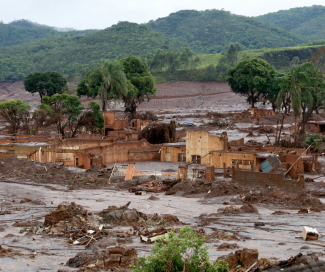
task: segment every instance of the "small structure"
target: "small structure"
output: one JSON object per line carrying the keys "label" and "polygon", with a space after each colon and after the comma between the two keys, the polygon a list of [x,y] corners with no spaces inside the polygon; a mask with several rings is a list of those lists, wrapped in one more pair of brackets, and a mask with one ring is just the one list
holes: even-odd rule
{"label": "small structure", "polygon": [[210,156],[205,156],[213,150],[227,150],[227,146],[228,140],[227,131],[220,134],[214,134],[207,131],[186,131],[186,163],[194,162],[194,161],[198,164],[203,164],[210,165]]}
{"label": "small structure", "polygon": [[130,126],[133,128],[137,128],[141,129],[141,130],[147,126],[151,125],[152,121],[153,120],[145,120],[137,119],[133,119],[132,121],[131,119]]}
{"label": "small structure", "polygon": [[257,155],[255,152],[251,152],[247,151],[246,152],[234,151],[219,150],[217,151],[211,151],[210,160],[210,165],[215,167],[216,168],[221,168],[226,167],[226,168],[234,166],[238,167],[238,168],[250,170],[251,169],[253,164],[257,166]]}
{"label": "small structure", "polygon": [[306,130],[311,131],[309,132],[320,133],[325,133],[325,121],[309,121],[306,126]]}
{"label": "small structure", "polygon": [[161,161],[164,162],[186,162],[186,144],[182,142],[178,143],[168,143],[162,144],[161,149]]}
{"label": "small structure", "polygon": [[288,179],[285,178],[282,173],[270,173],[258,172],[236,169],[233,166],[232,171],[232,181],[241,184],[239,185],[258,186],[274,186],[281,187],[287,189],[304,189],[304,176],[300,175],[298,180]]}
{"label": "small structure", "polygon": [[126,116],[126,119],[115,119],[115,112],[103,112],[103,115],[105,123],[105,127],[103,131],[104,135],[108,135],[108,131],[121,130],[128,127],[128,120]]}

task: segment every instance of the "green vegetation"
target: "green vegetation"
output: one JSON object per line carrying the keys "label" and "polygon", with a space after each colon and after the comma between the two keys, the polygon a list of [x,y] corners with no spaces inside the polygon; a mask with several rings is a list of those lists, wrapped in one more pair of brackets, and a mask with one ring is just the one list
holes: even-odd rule
{"label": "green vegetation", "polygon": [[234,92],[247,97],[247,102],[251,104],[254,108],[254,104],[262,99],[266,94],[267,87],[271,82],[272,78],[274,78],[276,74],[275,69],[269,64],[265,61],[261,59],[249,59],[241,61],[236,67],[228,69],[227,81],[231,88]]}
{"label": "green vegetation", "polygon": [[276,26],[289,31],[294,34],[298,35],[303,38],[309,41],[319,40],[324,39],[325,35],[325,6],[314,5],[311,7],[304,7],[294,8],[287,10],[282,10],[277,12],[271,13],[256,17],[258,19]]}
{"label": "green vegetation", "polygon": [[170,14],[168,17],[160,18],[154,21],[151,21],[146,25],[156,31],[178,40],[196,52],[209,54],[218,53],[227,50],[231,43],[240,43],[244,49],[251,49],[293,46],[306,42],[304,39],[296,36],[287,31],[253,18],[231,14],[230,12],[219,10],[208,10],[204,11],[188,10],[184,10]]}
{"label": "green vegetation", "polygon": [[291,105],[294,112],[295,118],[295,124],[297,123],[297,119],[302,115],[301,126],[301,133],[304,134],[306,124],[310,119],[313,112],[324,106],[325,88],[325,83],[323,75],[315,69],[314,64],[309,62],[299,65],[295,65],[291,68],[290,72],[281,77],[276,78],[277,83],[281,89],[278,95],[277,102],[278,108],[284,107],[287,109]]}
{"label": "green vegetation", "polygon": [[47,26],[36,23],[26,20],[18,20],[12,22],[9,24],[5,24],[0,21],[0,47],[4,47],[17,45],[31,42],[55,35],[68,36],[81,36],[92,33],[98,30],[92,30],[73,31],[61,32],[56,30],[52,27]]}
{"label": "green vegetation", "polygon": [[64,88],[67,88],[67,80],[60,74],[56,72],[35,72],[26,77],[24,81],[25,90],[31,93],[39,93],[42,102],[42,97],[45,96],[51,96],[55,94],[62,93]]}
{"label": "green vegetation", "polygon": [[56,124],[58,133],[61,133],[63,137],[75,137],[82,128],[86,128],[86,130],[94,132],[100,132],[104,125],[104,119],[100,110],[100,106],[96,102],[92,101],[89,102],[88,109],[85,110],[77,96],[70,95],[66,94],[56,94],[50,97],[45,95],[42,100],[43,104],[40,105],[40,107],[49,108],[48,113],[46,116],[49,119],[47,123],[52,124]]}
{"label": "green vegetation", "polygon": [[24,127],[28,118],[28,115],[30,108],[29,104],[18,99],[14,100],[15,99],[12,99],[1,102],[0,103],[0,116],[1,116],[5,119],[8,124],[6,128],[9,133],[15,133],[20,129]]}
{"label": "green vegetation", "polygon": [[225,272],[229,270],[229,265],[225,262],[221,261],[211,264],[209,260],[208,250],[207,246],[204,246],[204,236],[198,237],[196,233],[192,231],[188,226],[180,229],[178,237],[174,232],[168,232],[168,238],[164,238],[155,242],[155,244],[152,248],[152,254],[147,257],[140,257],[139,260],[138,265],[133,267],[130,271],[139,272],[180,272],[184,271],[193,272],[199,271],[204,272]]}
{"label": "green vegetation", "polygon": [[157,91],[155,87],[154,89],[155,83],[153,76],[149,73],[147,64],[137,57],[133,56],[128,57],[120,60],[123,66],[126,77],[128,81],[128,91],[127,95],[123,95],[123,99],[125,106],[125,112],[129,112],[131,115],[131,119],[134,119],[138,105],[145,101],[145,97],[149,102],[150,98],[150,95],[155,95]]}
{"label": "green vegetation", "polygon": [[[87,76],[88,81],[90,87],[97,86],[91,92],[94,98],[98,93],[102,106],[102,111],[106,113],[106,108],[109,97],[113,95],[113,91],[116,98],[119,98],[127,95],[128,91],[127,79],[125,74],[123,65],[117,60],[113,61],[103,59],[101,66],[92,69],[92,72]],[[80,97],[80,93],[77,88],[77,92]],[[84,81],[83,81],[85,85],[88,82]],[[97,94],[95,92],[97,89]]]}
{"label": "green vegetation", "polygon": [[84,76],[89,67],[94,67],[98,65],[102,59],[111,59],[127,57],[131,54],[144,58],[148,52],[154,53],[157,48],[170,51],[181,51],[184,47],[179,42],[164,35],[156,32],[143,25],[139,25],[134,23],[122,22],[107,29],[83,36],[63,35],[65,36],[51,36],[45,39],[23,44],[17,46],[0,48],[0,80],[19,80],[33,72],[55,71],[67,76],[70,81],[76,74]]}

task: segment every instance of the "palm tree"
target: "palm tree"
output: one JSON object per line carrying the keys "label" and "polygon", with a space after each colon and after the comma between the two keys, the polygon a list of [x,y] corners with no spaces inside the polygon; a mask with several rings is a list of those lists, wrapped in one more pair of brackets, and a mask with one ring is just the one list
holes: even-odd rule
{"label": "palm tree", "polygon": [[295,135],[296,133],[297,121],[297,117],[299,117],[301,113],[302,105],[302,96],[310,98],[311,96],[309,92],[309,88],[304,88],[305,94],[302,94],[302,87],[304,86],[313,85],[313,78],[312,74],[315,69],[313,64],[309,62],[299,65],[294,65],[291,69],[289,73],[284,76],[276,78],[277,83],[281,89],[278,95],[277,100],[277,107],[280,109],[284,99],[288,93],[291,97],[291,102],[294,113],[295,119]]}
{"label": "palm tree", "polygon": [[125,74],[123,65],[117,60],[111,61],[107,59],[103,59],[100,68],[96,69],[89,75],[88,79],[90,85],[93,84],[95,85],[99,78],[101,78],[101,84],[99,90],[99,97],[102,103],[102,111],[106,113],[106,108],[108,99],[110,94],[114,91],[115,96],[121,97],[122,95],[126,96],[128,91],[127,86],[127,79]]}

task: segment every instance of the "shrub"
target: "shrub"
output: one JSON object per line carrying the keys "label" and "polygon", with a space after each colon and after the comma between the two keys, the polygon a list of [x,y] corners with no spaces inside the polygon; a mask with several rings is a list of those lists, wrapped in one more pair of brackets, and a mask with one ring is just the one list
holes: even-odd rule
{"label": "shrub", "polygon": [[157,240],[155,244],[152,248],[152,253],[146,257],[140,257],[137,265],[132,267],[131,271],[136,272],[211,272],[225,272],[229,270],[228,262],[219,261],[214,264],[210,264],[208,253],[208,247],[204,245],[204,235],[198,237],[196,233],[192,231],[189,227],[185,227],[179,230],[179,237],[173,232],[168,232],[168,238],[164,238]]}

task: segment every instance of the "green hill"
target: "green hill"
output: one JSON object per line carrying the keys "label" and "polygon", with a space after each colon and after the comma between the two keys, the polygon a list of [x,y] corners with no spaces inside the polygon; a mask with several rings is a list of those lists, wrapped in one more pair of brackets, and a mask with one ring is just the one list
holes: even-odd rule
{"label": "green hill", "polygon": [[12,22],[8,24],[0,23],[0,47],[4,47],[17,45],[31,42],[55,35],[69,35],[80,36],[99,31],[97,30],[89,30],[60,32],[51,27],[45,25],[41,25],[27,20],[18,20]]}
{"label": "green hill", "polygon": [[9,24],[0,23],[0,47],[12,46],[34,41],[40,39],[50,36],[54,35],[58,32],[53,29],[49,27],[22,27],[21,25]]}
{"label": "green hill", "polygon": [[148,52],[152,53],[158,48],[170,51],[180,51],[185,48],[181,43],[162,34],[156,32],[143,25],[139,25],[134,23],[121,22],[116,25],[97,32],[82,36],[75,36],[71,34],[59,35],[52,36],[36,41],[15,46],[0,48],[0,81],[5,80],[15,80],[22,79],[31,72],[40,71],[56,71],[65,75],[74,74],[85,68],[97,65],[102,58],[106,58],[113,59],[119,56],[137,55],[144,58]]}
{"label": "green hill", "polygon": [[160,18],[154,21],[151,21],[146,25],[156,31],[179,40],[181,42],[197,52],[202,53],[217,53],[227,50],[230,44],[238,42],[246,49],[252,49],[278,47],[295,46],[305,42],[305,40],[292,34],[287,31],[263,22],[254,18],[236,15],[226,11],[220,10],[208,10],[204,11],[188,10],[182,10],[163,18]]}
{"label": "green hill", "polygon": [[255,18],[279,27],[283,29],[287,30],[309,41],[320,40],[325,39],[325,6],[316,5],[309,7],[304,7],[294,8],[287,10],[282,10],[277,12],[271,13],[256,17]]}

